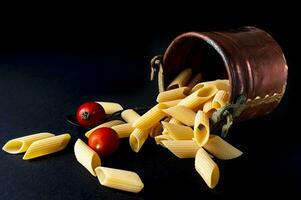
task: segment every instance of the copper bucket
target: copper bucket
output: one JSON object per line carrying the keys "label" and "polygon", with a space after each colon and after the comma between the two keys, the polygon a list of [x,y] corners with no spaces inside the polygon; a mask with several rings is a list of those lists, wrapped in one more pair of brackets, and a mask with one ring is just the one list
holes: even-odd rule
{"label": "copper bucket", "polygon": [[222,109],[215,112],[212,117],[213,127],[216,131],[221,128],[222,135],[225,136],[233,122],[241,121],[264,115],[272,111],[278,105],[284,94],[286,86],[288,69],[284,55],[279,45],[269,34],[262,30],[254,27],[244,27],[234,30],[219,32],[189,32],[180,35],[173,40],[166,50],[163,56],[157,56],[152,59],[151,65],[153,78],[154,72],[158,71],[158,79],[159,91],[163,91],[178,73],[185,68],[192,68],[194,73],[201,72],[203,76],[203,81],[219,79],[229,79],[230,83],[230,104]]}

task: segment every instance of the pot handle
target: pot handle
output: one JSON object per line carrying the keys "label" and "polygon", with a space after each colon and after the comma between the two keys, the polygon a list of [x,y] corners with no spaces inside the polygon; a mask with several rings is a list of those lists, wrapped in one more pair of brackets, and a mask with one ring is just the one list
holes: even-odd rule
{"label": "pot handle", "polygon": [[157,73],[158,84],[159,92],[161,92],[165,91],[164,82],[163,67],[163,63],[162,61],[163,57],[162,55],[158,55],[154,57],[153,57],[150,63],[151,69],[150,80],[153,81],[156,73]]}
{"label": "pot handle", "polygon": [[241,95],[237,97],[235,103],[226,105],[226,106],[214,112],[212,115],[211,122],[212,120],[212,130],[213,132],[217,132],[220,128],[221,130],[221,136],[225,138],[227,135],[228,131],[232,125],[235,118],[239,117],[242,112],[246,107],[246,103],[245,105],[247,99],[245,95]]}

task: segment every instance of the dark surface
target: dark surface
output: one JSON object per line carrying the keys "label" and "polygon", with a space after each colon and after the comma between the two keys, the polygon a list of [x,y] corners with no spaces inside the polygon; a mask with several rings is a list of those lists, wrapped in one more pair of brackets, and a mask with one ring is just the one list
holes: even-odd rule
{"label": "dark surface", "polygon": [[[298,131],[289,130],[288,127],[296,127],[289,112],[289,106],[295,106],[296,68],[299,63],[297,59],[298,53],[294,39],[295,30],[275,12],[275,14],[263,17],[242,18],[235,15],[203,21],[199,14],[179,20],[164,19],[155,30],[151,22],[145,21],[144,25],[131,19],[119,19],[109,23],[102,21],[95,23],[69,24],[66,28],[64,22],[58,26],[51,24],[33,28],[28,26],[27,31],[8,33],[1,39],[0,70],[1,111],[0,116],[0,146],[10,139],[37,132],[47,131],[59,134],[67,132],[73,136],[65,151],[30,161],[22,161],[22,155],[10,155],[0,150],[0,199],[139,199],[184,198],[195,196],[201,199],[224,197],[254,197],[289,196],[300,195],[301,177],[301,143],[298,139]],[[288,88],[283,100],[277,109],[268,116],[233,125],[227,140],[244,152],[242,157],[229,161],[218,161],[221,173],[221,179],[217,188],[213,190],[209,189],[194,169],[194,159],[180,160],[151,140],[146,143],[138,154],[131,151],[127,139],[122,140],[120,148],[114,156],[102,159],[102,165],[136,171],[140,176],[146,186],[140,194],[133,194],[102,187],[94,177],[76,161],[73,151],[73,144],[77,138],[85,139],[75,126],[68,124],[64,116],[71,113],[84,101],[96,100],[120,102],[126,108],[153,104],[157,92],[155,83],[149,82],[149,61],[154,55],[162,53],[175,36],[186,31],[198,30],[203,31],[233,28],[246,25],[257,26],[267,31],[278,41],[286,56],[289,68]],[[94,28],[101,23],[101,28]],[[19,30],[26,30],[21,25]]]}

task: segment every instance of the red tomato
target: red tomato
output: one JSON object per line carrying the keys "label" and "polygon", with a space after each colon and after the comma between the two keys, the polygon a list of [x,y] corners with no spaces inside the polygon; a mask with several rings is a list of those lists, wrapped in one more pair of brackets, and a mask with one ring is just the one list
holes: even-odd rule
{"label": "red tomato", "polygon": [[87,128],[91,128],[96,126],[100,124],[104,121],[105,116],[105,112],[102,106],[99,104],[95,102],[87,102],[78,107],[76,114],[77,122],[82,126]]}
{"label": "red tomato", "polygon": [[88,141],[89,146],[94,150],[101,156],[106,156],[110,155],[116,151],[119,145],[119,137],[117,133],[111,128],[103,127],[97,129],[90,134]]}

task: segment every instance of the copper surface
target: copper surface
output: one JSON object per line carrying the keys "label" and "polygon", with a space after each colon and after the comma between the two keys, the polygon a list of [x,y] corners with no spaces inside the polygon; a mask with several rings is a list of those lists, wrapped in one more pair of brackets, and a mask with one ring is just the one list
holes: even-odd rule
{"label": "copper surface", "polygon": [[[163,80],[165,87],[183,68],[191,67],[195,72],[200,71],[204,74],[210,70],[216,73],[216,79],[221,78],[220,76],[224,76],[222,71],[228,76],[231,85],[230,98],[230,103],[235,103],[236,98],[242,95],[246,96],[248,100],[246,103],[246,109],[237,120],[239,121],[258,116],[271,112],[279,103],[285,91],[288,69],[282,50],[278,44],[269,34],[262,30],[254,27],[243,27],[238,29],[221,32],[190,32],[182,34],[173,40],[165,52],[163,58]],[[206,66],[202,65],[202,61],[208,56],[207,52],[206,45],[212,47],[223,62],[223,69],[208,65]]]}

